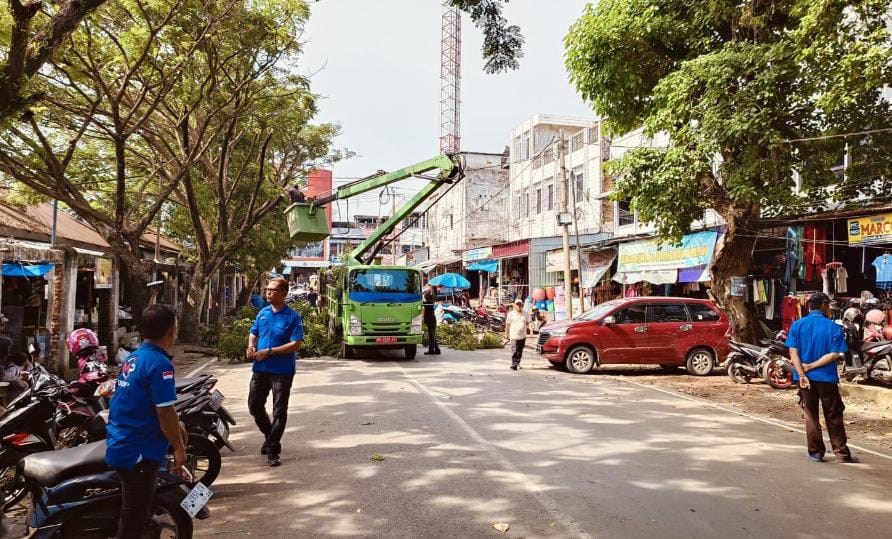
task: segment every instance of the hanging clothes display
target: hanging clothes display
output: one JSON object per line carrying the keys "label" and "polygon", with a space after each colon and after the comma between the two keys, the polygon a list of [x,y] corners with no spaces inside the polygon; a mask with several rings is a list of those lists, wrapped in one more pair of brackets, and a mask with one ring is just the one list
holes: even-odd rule
{"label": "hanging clothes display", "polygon": [[786,283],[790,283],[798,274],[800,238],[795,227],[787,227],[786,239],[784,273],[784,279]]}
{"label": "hanging clothes display", "polygon": [[782,327],[784,331],[789,331],[794,321],[801,318],[799,300],[797,297],[788,295],[783,298],[781,305],[781,313]]}
{"label": "hanging clothes display", "polygon": [[847,283],[848,275],[847,270],[841,266],[836,269],[836,293],[843,294],[848,293]]}
{"label": "hanging clothes display", "polygon": [[805,280],[810,281],[820,276],[820,270],[824,265],[826,261],[826,232],[823,227],[816,225],[806,225],[804,228],[804,237],[802,241],[804,250]]}
{"label": "hanging clothes display", "polygon": [[889,253],[885,253],[875,258],[872,264],[876,271],[876,285],[878,289],[885,290],[892,290],[892,257]]}

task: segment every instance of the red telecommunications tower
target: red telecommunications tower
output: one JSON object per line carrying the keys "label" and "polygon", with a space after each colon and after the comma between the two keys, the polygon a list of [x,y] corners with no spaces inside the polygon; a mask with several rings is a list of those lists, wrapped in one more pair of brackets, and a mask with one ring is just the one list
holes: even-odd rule
{"label": "red telecommunications tower", "polygon": [[443,8],[441,39],[441,99],[440,103],[441,119],[439,146],[440,153],[453,154],[460,152],[460,102],[461,62],[461,15],[458,9],[452,6],[449,1],[444,1]]}

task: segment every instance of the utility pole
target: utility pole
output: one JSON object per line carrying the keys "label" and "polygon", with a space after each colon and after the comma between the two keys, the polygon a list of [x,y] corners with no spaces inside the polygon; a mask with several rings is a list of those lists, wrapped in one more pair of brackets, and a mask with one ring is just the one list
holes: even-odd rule
{"label": "utility pole", "polygon": [[558,217],[558,224],[562,226],[562,236],[564,263],[564,275],[565,297],[567,304],[567,308],[568,318],[573,319],[572,292],[572,274],[569,247],[569,228],[570,220],[568,215],[569,195],[568,178],[566,168],[565,143],[564,131],[560,129],[559,134],[560,139],[558,148],[559,156],[559,163],[561,179],[561,211]]}
{"label": "utility pole", "polygon": [[583,283],[583,270],[581,250],[581,245],[578,226],[577,199],[577,191],[574,177],[574,184],[572,188],[573,198],[573,225],[576,244],[577,271],[579,282],[580,314],[585,312],[584,290]]}

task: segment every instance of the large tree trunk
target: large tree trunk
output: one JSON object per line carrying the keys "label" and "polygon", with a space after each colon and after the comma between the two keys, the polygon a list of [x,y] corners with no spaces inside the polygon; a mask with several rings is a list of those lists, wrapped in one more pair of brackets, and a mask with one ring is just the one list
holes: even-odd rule
{"label": "large tree trunk", "polygon": [[241,290],[239,294],[236,306],[236,310],[237,310],[244,306],[249,304],[250,302],[251,295],[256,287],[259,286],[262,274],[258,274],[255,280],[251,283],[247,283]]}
{"label": "large tree trunk", "polygon": [[205,293],[205,289],[209,281],[207,273],[200,267],[196,267],[189,284],[184,303],[183,313],[179,322],[179,340],[184,342],[195,343],[198,337],[198,329],[200,322],[200,317]]}
{"label": "large tree trunk", "polygon": [[729,318],[733,337],[737,340],[757,344],[761,334],[758,323],[759,317],[754,306],[744,303],[743,298],[731,296],[731,277],[744,277],[749,274],[752,263],[752,255],[756,239],[750,235],[745,236],[737,235],[735,230],[739,227],[749,230],[754,228],[742,225],[741,221],[726,218],[728,226],[723,249],[716,257],[713,265],[711,294],[713,299]]}

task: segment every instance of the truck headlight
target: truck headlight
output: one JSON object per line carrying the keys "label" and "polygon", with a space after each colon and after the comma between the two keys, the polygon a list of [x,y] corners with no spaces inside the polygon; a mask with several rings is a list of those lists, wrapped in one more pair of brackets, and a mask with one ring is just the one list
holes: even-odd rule
{"label": "truck headlight", "polygon": [[421,334],[422,332],[423,315],[420,314],[412,319],[411,328],[411,334]]}
{"label": "truck headlight", "polygon": [[349,320],[349,334],[352,336],[358,336],[362,334],[362,322],[358,317],[354,315],[350,315]]}

